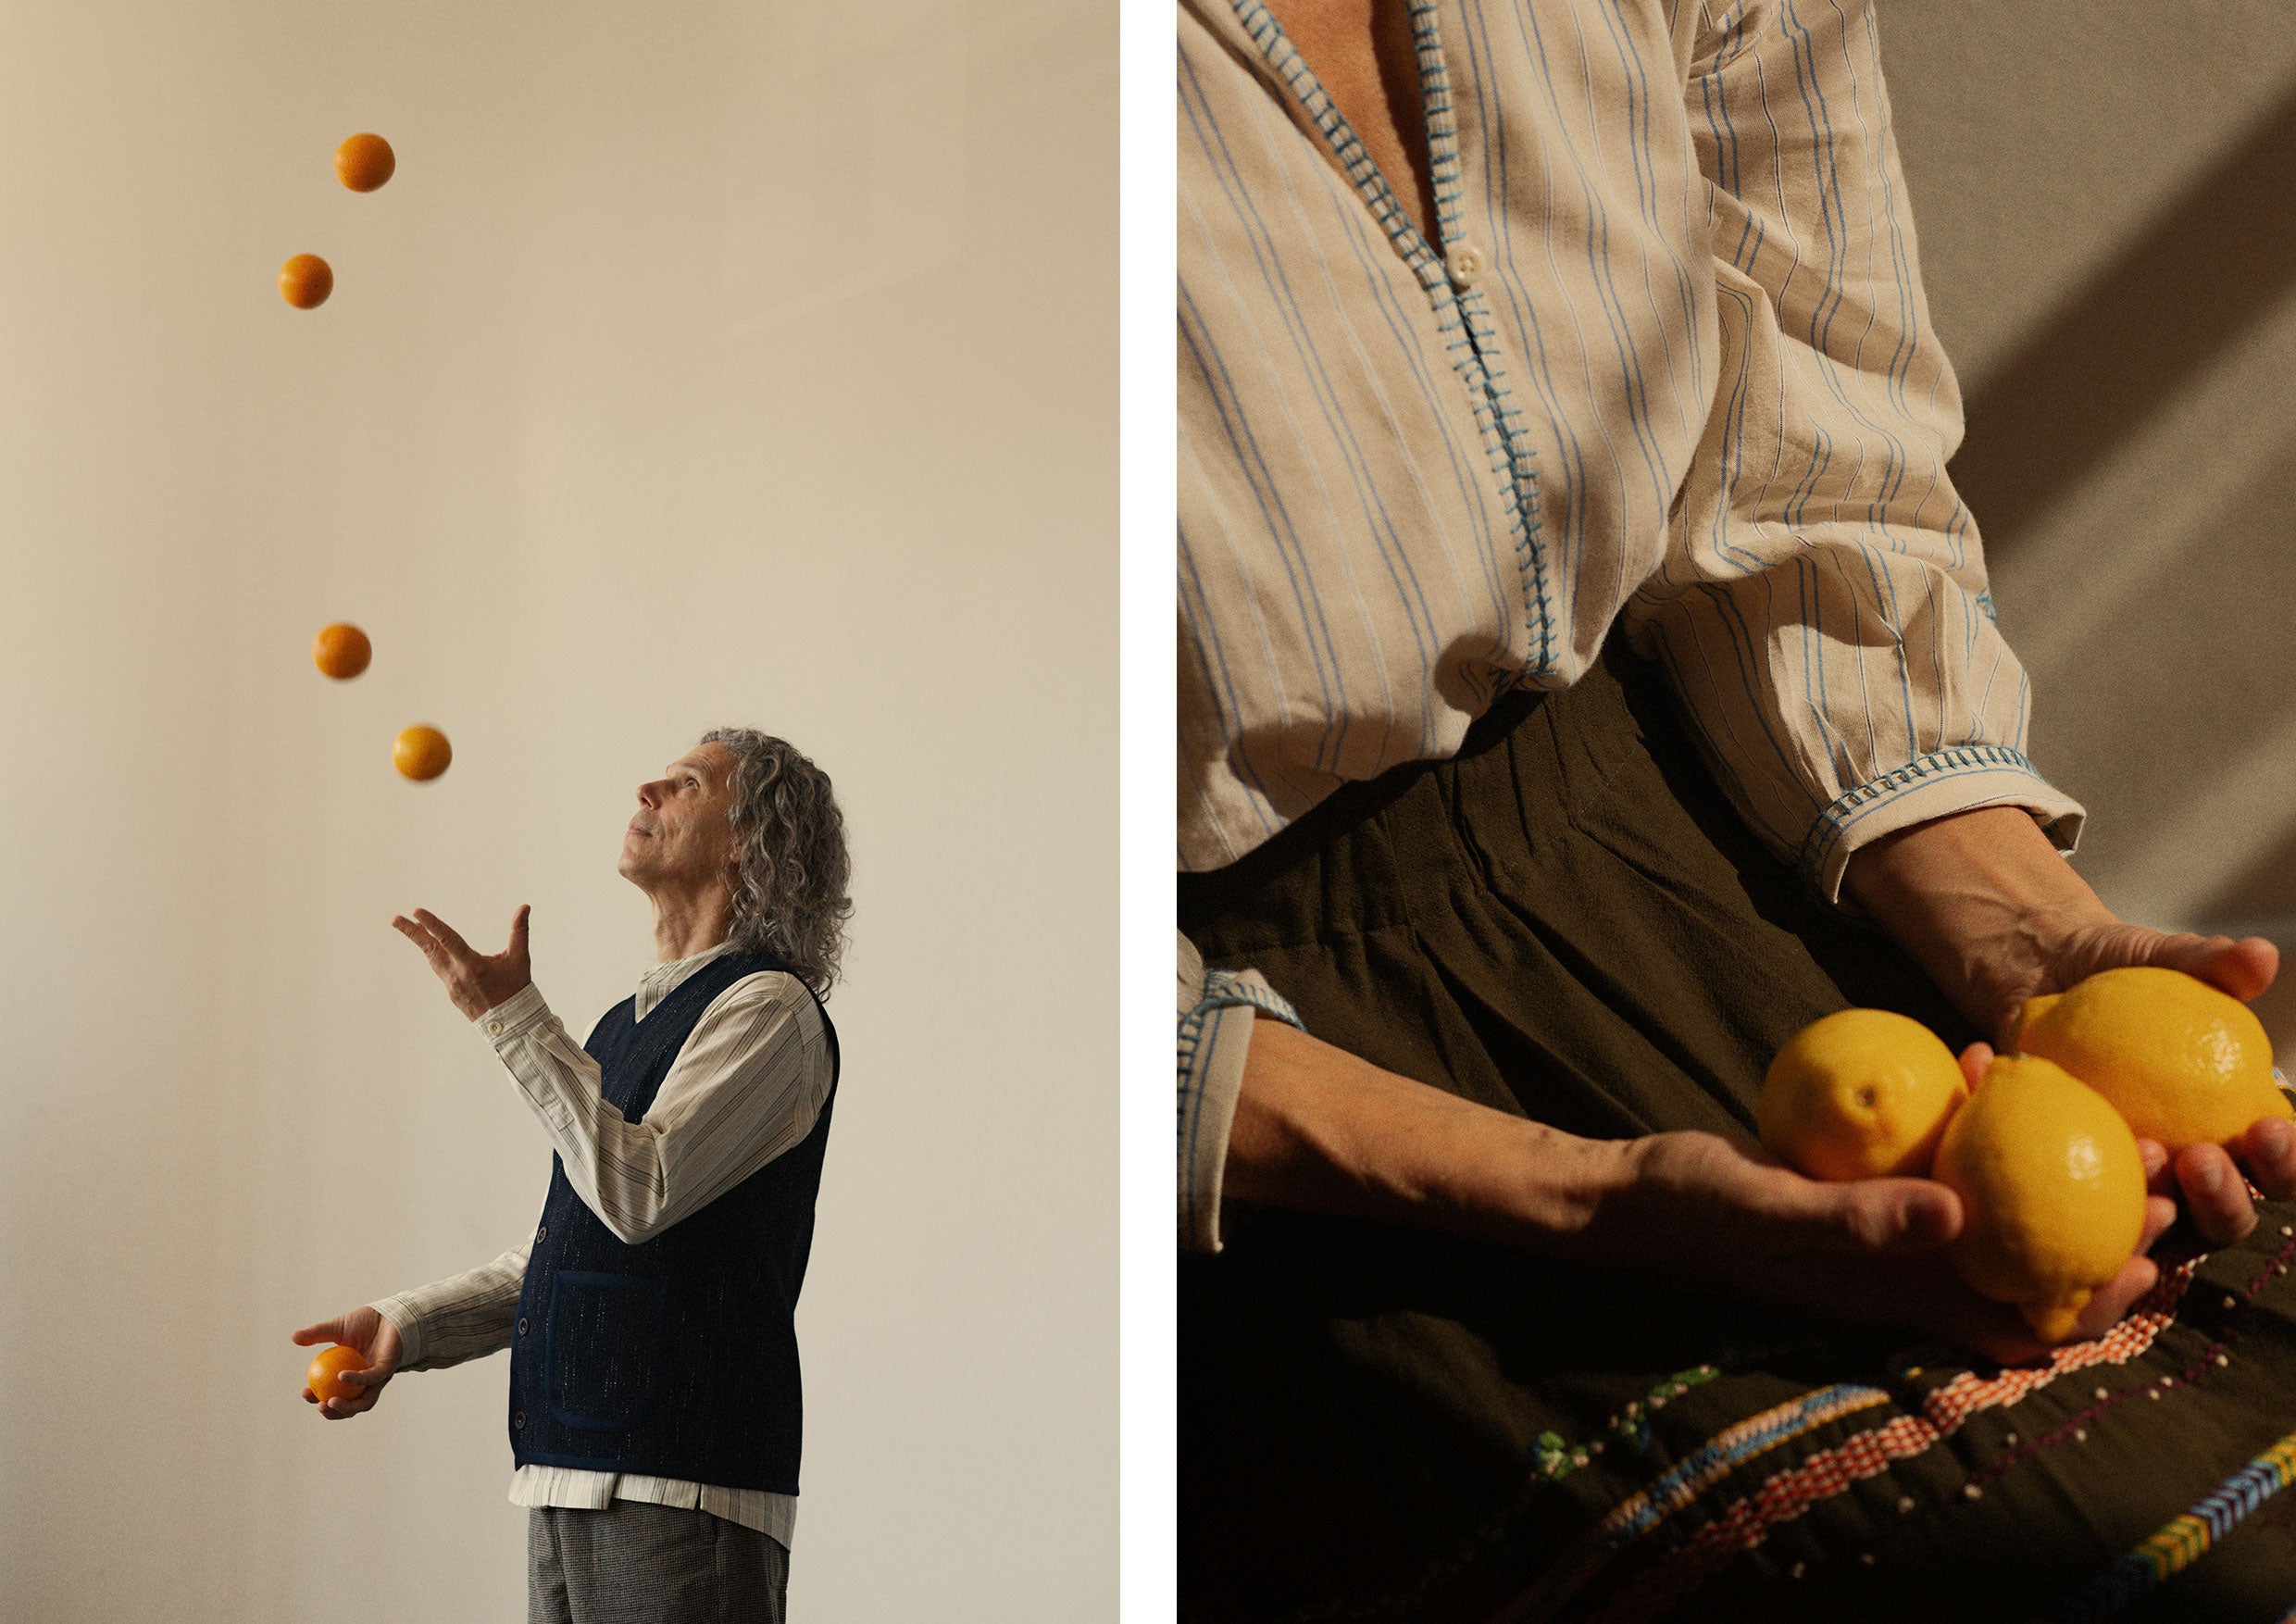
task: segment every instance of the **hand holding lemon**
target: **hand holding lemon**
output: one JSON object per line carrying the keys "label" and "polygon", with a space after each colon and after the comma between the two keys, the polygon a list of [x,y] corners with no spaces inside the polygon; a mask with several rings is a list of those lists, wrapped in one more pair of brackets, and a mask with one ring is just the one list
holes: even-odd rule
{"label": "hand holding lemon", "polygon": [[1994,1057],[1985,1045],[1972,1045],[1954,1077],[1943,1044],[1916,1022],[1881,1010],[1846,1009],[1810,1024],[1779,1052],[1766,1077],[1757,1118],[1765,1145],[1807,1175],[1831,1181],[1927,1175],[1954,1193],[1961,1219],[1947,1252],[1959,1276],[1986,1299],[2015,1308],[2044,1344],[2094,1330],[2099,1303],[2120,1311],[2123,1287],[2175,1210],[2161,1184],[2175,1149],[2179,1179],[2196,1156],[2226,1159],[2223,1147],[2287,1140],[2293,1109],[2273,1081],[2269,1043],[2257,1018],[2234,998],[2184,973],[2160,967],[2118,967],[2084,979],[2064,993],[2034,996],[2015,1023],[2018,1053]]}
{"label": "hand holding lemon", "polygon": [[[1957,1197],[1958,1219],[1948,1236],[1947,1255],[1961,1280],[1990,1302],[2015,1309],[2041,1344],[2062,1341],[2107,1315],[2115,1318],[2157,1275],[2152,1266],[2135,1257],[2171,1218],[2148,1206],[2147,1173],[2165,1158],[2156,1151],[2151,1164],[2113,1106],[2046,1060],[1993,1056],[1978,1044],[1959,1060],[1928,1027],[1894,1012],[1852,1007],[1806,1026],[1779,1051],[1766,1078],[1757,1118],[1764,1145],[1809,1177],[1833,1181],[1885,1177],[1935,1179]],[[1981,1344],[1997,1353],[2016,1341],[1996,1328]]]}
{"label": "hand holding lemon", "polygon": [[[1934,818],[1871,840],[1850,858],[1842,887],[1914,959],[1977,1027],[2005,1048],[2014,1048],[2024,1007],[2103,974],[2136,968],[2176,972],[2243,1003],[2271,987],[2278,968],[2278,949],[2265,939],[2165,931],[2120,920],[2057,850],[2035,817],[2017,805],[2003,804]],[[2215,1244],[2236,1241],[2256,1224],[2242,1170],[2268,1198],[2296,1196],[2296,1131],[2277,1113],[2258,1118],[2233,1139],[2197,1139],[2176,1151],[2169,1185],[2199,1231]]]}

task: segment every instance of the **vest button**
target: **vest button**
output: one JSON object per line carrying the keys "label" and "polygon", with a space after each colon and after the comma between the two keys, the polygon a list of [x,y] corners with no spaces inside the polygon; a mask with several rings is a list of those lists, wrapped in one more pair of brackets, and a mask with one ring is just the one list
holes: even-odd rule
{"label": "vest button", "polygon": [[537,1240],[537,1244],[546,1241],[549,1232],[546,1225],[542,1227],[538,1230]]}
{"label": "vest button", "polygon": [[517,1333],[523,1336],[528,1330],[528,1320],[524,1318],[520,1318],[517,1323]]}
{"label": "vest button", "polygon": [[514,1429],[522,1430],[527,1423],[523,1412],[516,1412],[513,1418],[513,1423]]}

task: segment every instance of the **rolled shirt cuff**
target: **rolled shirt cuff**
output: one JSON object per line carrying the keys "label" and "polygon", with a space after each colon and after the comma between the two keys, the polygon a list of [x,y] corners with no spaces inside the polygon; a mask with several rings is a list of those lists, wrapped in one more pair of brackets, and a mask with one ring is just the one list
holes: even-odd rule
{"label": "rolled shirt cuff", "polygon": [[1221,1186],[1228,1143],[1254,1020],[1263,1015],[1300,1028],[1296,1011],[1255,971],[1232,972],[1214,969],[1204,974],[1199,996],[1179,1011],[1178,1037],[1178,1175],[1179,1240],[1183,1249],[1212,1253],[1220,1250]]}
{"label": "rolled shirt cuff", "polygon": [[2086,808],[2048,783],[2021,751],[1980,743],[1938,750],[1860,785],[1840,797],[1816,819],[1797,856],[1797,869],[1830,903],[1839,905],[1846,865],[1854,851],[1889,833],[1953,814],[1995,806],[2018,806],[2032,815],[2060,851],[2071,856],[2085,820]]}

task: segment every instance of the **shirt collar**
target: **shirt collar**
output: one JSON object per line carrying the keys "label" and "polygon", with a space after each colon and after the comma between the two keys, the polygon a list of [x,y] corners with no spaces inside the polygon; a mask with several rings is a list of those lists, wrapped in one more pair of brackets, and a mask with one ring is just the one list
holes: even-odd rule
{"label": "shirt collar", "polygon": [[729,940],[692,956],[653,966],[642,976],[635,1000],[634,1018],[642,1020],[680,985],[696,972],[733,949],[733,943]]}

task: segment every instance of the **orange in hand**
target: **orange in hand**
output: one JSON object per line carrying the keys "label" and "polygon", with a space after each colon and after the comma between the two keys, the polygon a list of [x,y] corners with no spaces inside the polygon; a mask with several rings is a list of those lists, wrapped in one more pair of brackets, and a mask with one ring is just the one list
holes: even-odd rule
{"label": "orange in hand", "polygon": [[298,254],[283,263],[278,275],[281,294],[290,305],[302,309],[312,309],[324,303],[331,294],[333,283],[332,269],[322,257],[311,254]]}
{"label": "orange in hand", "polygon": [[446,770],[452,760],[452,748],[444,734],[431,726],[418,724],[404,729],[396,737],[393,749],[393,765],[402,775],[411,780],[425,781],[435,779]]}
{"label": "orange in hand", "polygon": [[340,1372],[367,1369],[367,1362],[357,1350],[344,1345],[331,1345],[321,1350],[311,1361],[306,1373],[306,1385],[321,1404],[331,1398],[348,1402],[356,1398],[366,1390],[360,1386],[340,1380]]}
{"label": "orange in hand", "polygon": [[332,163],[341,183],[355,192],[365,193],[376,190],[391,179],[395,169],[395,156],[389,143],[378,134],[364,132],[348,137],[337,147]]}
{"label": "orange in hand", "polygon": [[356,677],[368,668],[371,658],[371,643],[367,635],[356,625],[339,622],[325,626],[314,637],[312,657],[318,670],[330,678],[341,681]]}

